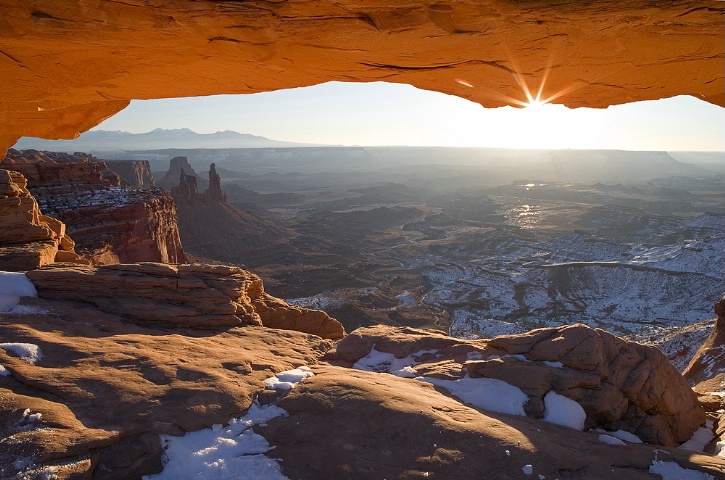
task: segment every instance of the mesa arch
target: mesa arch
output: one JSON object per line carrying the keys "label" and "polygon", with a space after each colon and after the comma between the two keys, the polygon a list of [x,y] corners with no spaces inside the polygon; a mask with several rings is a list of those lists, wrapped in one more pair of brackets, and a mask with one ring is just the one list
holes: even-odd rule
{"label": "mesa arch", "polygon": [[417,87],[457,95],[489,107],[525,102],[524,84],[534,93],[570,107],[598,107],[685,94],[725,107],[723,2],[718,0],[653,2],[648,0],[613,0],[604,2],[581,0],[327,0],[235,0],[8,0],[0,3],[0,154],[23,135],[50,138],[72,138],[124,108],[130,100],[218,94],[249,93],[309,85],[330,81],[385,81],[411,84]]}

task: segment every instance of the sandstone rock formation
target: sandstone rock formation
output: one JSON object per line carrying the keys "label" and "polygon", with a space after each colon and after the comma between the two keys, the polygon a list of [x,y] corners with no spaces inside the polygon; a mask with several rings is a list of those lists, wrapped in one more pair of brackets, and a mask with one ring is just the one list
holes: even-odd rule
{"label": "sandstone rock formation", "polygon": [[143,9],[144,3],[89,0],[36,4],[13,0],[0,5],[2,81],[0,85],[0,150],[11,146],[20,135],[70,139],[128,105],[129,100],[229,93],[247,93],[310,85],[333,80],[397,82],[464,97],[488,107],[526,103],[526,87],[534,97],[541,87],[543,98],[572,107],[604,107],[614,104],[686,94],[725,106],[723,11],[718,0],[653,3],[619,0],[612,2],[513,2],[502,0],[466,3],[445,0],[436,2],[389,1],[382,3],[350,1],[315,3],[306,1],[273,3],[172,0]]}
{"label": "sandstone rock formation", "polygon": [[148,161],[126,160],[104,160],[108,168],[117,173],[125,184],[132,189],[155,189],[156,185]]}
{"label": "sandstone rock formation", "polygon": [[78,152],[71,154],[60,152],[41,152],[34,150],[20,150],[10,149],[4,160],[3,166],[21,173],[27,178],[30,188],[50,185],[63,184],[67,185],[84,184],[102,187],[120,186],[121,182],[119,175],[108,169],[107,164],[103,162],[99,162],[96,158],[89,154]]}
{"label": "sandstone rock formation", "polygon": [[30,178],[28,188],[36,198],[42,211],[64,223],[76,242],[75,249],[95,264],[147,261],[182,263],[186,260],[180,241],[177,223],[176,207],[170,196],[160,189],[149,191],[131,190],[120,187],[120,177],[108,170],[105,163],[96,161],[90,155],[77,153],[72,155],[48,152],[20,151],[11,150],[5,162],[9,168],[26,173]]}
{"label": "sandstone rock formation", "polygon": [[[36,313],[0,315],[0,338],[40,346],[43,355],[33,364],[0,347],[0,362],[10,374],[0,377],[0,478],[12,478],[53,473],[59,479],[134,479],[161,470],[161,434],[176,435],[224,423],[246,411],[256,394],[266,398],[264,379],[294,366],[311,365],[315,374],[277,403],[290,414],[254,430],[264,435],[275,448],[267,454],[280,459],[286,477],[308,480],[327,478],[480,478],[523,479],[522,466],[532,465],[535,477],[593,479],[607,478],[648,479],[647,469],[654,459],[677,462],[681,466],[724,479],[722,459],[685,450],[632,444],[620,446],[604,445],[596,432],[580,432],[521,416],[494,413],[471,408],[430,385],[414,380],[325,364],[321,359],[333,344],[314,335],[251,326],[196,330],[133,324],[86,301],[25,299],[26,307]],[[404,329],[377,328],[357,331],[336,355],[350,359],[370,345],[402,355],[420,347],[437,347],[438,353],[429,353],[421,371],[453,371],[473,353],[488,352],[487,341],[464,341],[436,333]],[[147,294],[167,265],[106,266],[99,269],[131,276],[128,281]],[[228,279],[224,268],[196,270],[197,278],[217,278],[217,292]],[[45,268],[29,273],[43,296],[44,272],[61,272],[62,268]],[[138,286],[144,272],[149,272],[142,288]],[[179,284],[189,284],[191,276]]]}
{"label": "sandstone rock formation", "polygon": [[169,265],[149,263],[94,267],[50,266],[26,273],[42,298],[78,301],[94,304],[99,310],[144,324],[206,329],[223,326],[260,325],[313,333],[324,338],[337,339],[344,337],[344,330],[339,323],[322,312],[299,308],[265,294],[260,278],[255,275],[236,267],[201,265]]}
{"label": "sandstone rock formation", "polygon": [[35,199],[26,188],[27,182],[23,175],[15,171],[0,169],[0,264],[3,270],[14,271],[22,271],[32,269],[57,261],[85,263],[74,251],[74,243],[66,233],[65,225],[56,219],[42,215]]}
{"label": "sandstone rock formation", "polygon": [[226,195],[223,191],[221,187],[221,180],[219,175],[216,171],[216,167],[215,163],[211,163],[210,167],[209,176],[209,185],[208,189],[204,193],[205,198],[211,201],[222,203],[226,203],[227,201]]}
{"label": "sandstone rock formation", "polygon": [[[184,188],[184,185],[181,185],[181,178],[187,178],[186,183],[194,182],[194,187],[197,192],[200,189],[206,188],[206,181],[197,174],[189,163],[187,157],[179,156],[171,159],[168,170],[162,179],[158,180],[157,185],[173,193],[173,188]],[[194,179],[189,179],[190,176]]]}
{"label": "sandstone rock formation", "polygon": [[178,185],[171,189],[171,196],[179,203],[190,203],[195,201],[198,199],[199,195],[196,176],[186,174],[183,168],[180,171]]}
{"label": "sandstone rock formation", "polygon": [[690,383],[695,384],[694,390],[699,396],[699,400],[706,410],[713,423],[713,432],[715,437],[705,451],[714,452],[717,443],[725,444],[725,414],[723,408],[725,389],[725,295],[715,303],[714,309],[717,316],[716,323],[710,335],[696,353],[683,373],[683,375]]}
{"label": "sandstone rock formation", "polygon": [[[41,472],[44,467],[59,466],[46,476],[29,474],[27,478],[88,479],[140,479],[141,475],[160,471],[162,450],[158,434],[177,435],[222,423],[245,412],[256,394],[264,390],[264,380],[277,372],[316,362],[318,357],[330,347],[330,342],[311,335],[289,331],[272,330],[261,327],[232,328],[219,331],[157,330],[132,324],[82,302],[35,300],[33,307],[53,313],[26,315],[0,314],[0,339],[40,345],[43,357],[33,365],[0,347],[0,362],[11,374],[0,378],[0,478],[26,478],[21,472],[36,465]],[[36,422],[29,424],[22,421],[25,408],[42,415]]]}
{"label": "sandstone rock formation", "polygon": [[725,376],[725,296],[716,302],[714,309],[717,316],[717,321],[710,335],[695,354],[686,368],[683,372],[683,376],[693,384],[697,384],[710,379],[718,375]]}
{"label": "sandstone rock formation", "polygon": [[[275,448],[267,454],[279,460],[287,477],[303,480],[344,478],[373,479],[389,478],[490,479],[504,480],[529,478],[564,479],[653,479],[647,470],[655,456],[652,446],[629,444],[622,446],[602,445],[596,433],[580,432],[551,425],[524,417],[479,411],[452,400],[429,385],[414,380],[321,365],[313,367],[315,376],[304,381],[277,404],[290,413],[289,417],[272,420],[267,428],[258,430]],[[700,470],[719,479],[724,478],[721,459],[684,450],[659,447],[659,459],[676,462],[686,468]],[[526,465],[531,465],[531,475],[522,469]]]}
{"label": "sandstone rock formation", "polygon": [[216,165],[212,162],[208,175],[209,180],[203,184],[209,186],[202,192],[199,183],[200,179],[189,163],[187,157],[174,157],[170,162],[170,167],[164,177],[159,183],[164,186],[167,187],[171,178],[176,174],[178,179],[176,183],[169,188],[172,196],[179,205],[188,204],[193,204],[199,202],[209,202],[227,204],[227,198],[225,193],[221,187],[221,180],[219,175],[216,170]]}
{"label": "sandstone rock formation", "polygon": [[[456,379],[468,374],[471,378],[484,377],[502,380],[521,389],[529,398],[525,410],[531,418],[540,418],[544,410],[544,397],[550,390],[578,402],[586,413],[586,428],[604,428],[608,430],[628,430],[646,442],[670,446],[675,446],[687,440],[697,428],[705,423],[705,415],[689,385],[658,349],[625,341],[603,331],[582,325],[565,327],[534,330],[527,334],[497,337],[489,340],[468,341],[432,334],[428,331],[381,326],[359,329],[349,335],[338,344],[333,358],[350,365],[369,353],[372,348],[403,358],[418,351],[437,351],[436,356],[422,360],[415,367],[417,375]],[[469,352],[474,352],[479,359],[470,359]]]}

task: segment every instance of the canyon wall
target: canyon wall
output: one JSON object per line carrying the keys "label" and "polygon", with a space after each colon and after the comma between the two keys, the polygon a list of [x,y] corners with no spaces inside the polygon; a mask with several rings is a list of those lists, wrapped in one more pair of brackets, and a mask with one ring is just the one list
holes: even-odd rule
{"label": "canyon wall", "polygon": [[2,165],[27,175],[28,189],[37,200],[40,210],[60,223],[74,237],[76,250],[93,263],[106,264],[149,261],[172,263],[186,263],[178,231],[176,207],[170,195],[161,189],[149,190],[133,190],[120,187],[121,179],[116,173],[109,170],[104,162],[99,162],[85,154],[56,154],[48,152],[11,150]]}
{"label": "canyon wall", "polygon": [[172,0],[150,4],[144,1],[74,0],[66,2],[10,0],[0,4],[0,150],[10,147],[21,135],[49,138],[72,138],[126,107],[130,100],[221,94],[250,93],[318,84],[329,81],[382,81],[404,83],[463,97],[487,107],[526,104],[531,96],[573,107],[601,107],[635,101],[690,95],[720,106],[725,104],[723,7],[719,0],[682,0],[654,3],[641,0],[617,0],[606,2],[567,0],[561,2],[492,0],[476,2],[391,0],[386,2],[337,1],[247,2]]}
{"label": "canyon wall", "polygon": [[104,160],[110,169],[115,172],[120,176],[122,181],[126,183],[131,189],[152,189],[157,188],[151,170],[150,165],[148,161],[127,160]]}

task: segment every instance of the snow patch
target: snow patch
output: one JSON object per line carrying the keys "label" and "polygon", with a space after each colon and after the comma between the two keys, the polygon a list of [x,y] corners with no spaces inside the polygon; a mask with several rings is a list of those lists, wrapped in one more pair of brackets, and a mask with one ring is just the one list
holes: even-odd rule
{"label": "snow patch", "polygon": [[632,433],[627,431],[621,430],[614,431],[610,432],[600,428],[589,431],[605,434],[631,443],[643,443],[639,437]]}
{"label": "snow patch", "polygon": [[713,424],[712,420],[707,420],[705,427],[701,427],[693,433],[693,435],[685,442],[678,447],[679,448],[694,451],[703,452],[705,448],[714,438],[713,431]]}
{"label": "snow patch", "polygon": [[563,364],[559,361],[554,362],[550,361],[542,361],[542,363],[548,366],[555,368],[563,368]]}
{"label": "snow patch", "polygon": [[[231,419],[226,427],[216,424],[209,428],[187,433],[181,437],[162,435],[160,437],[164,452],[162,460],[165,469],[159,474],[144,476],[144,480],[231,480],[243,478],[253,480],[290,480],[281,473],[281,468],[276,460],[268,458],[264,454],[273,448],[269,444],[264,437],[254,432],[252,427],[256,425],[264,425],[273,418],[288,416],[288,412],[275,405],[261,406],[256,399],[243,417]],[[286,390],[293,388],[302,380],[314,375],[308,367],[303,366],[292,370],[281,372],[265,380],[266,388]]]}
{"label": "snow patch", "polygon": [[10,376],[10,371],[6,369],[3,365],[0,365],[0,377],[3,376]]}
{"label": "snow patch", "polygon": [[533,472],[533,466],[529,464],[526,465],[522,467],[522,472],[527,475],[531,475]]}
{"label": "snow patch", "polygon": [[288,415],[286,411],[274,405],[261,406],[255,401],[245,416],[230,421],[226,428],[210,428],[188,433],[181,438],[162,434],[161,441],[164,450],[163,459],[164,469],[160,474],[144,476],[144,480],[238,479],[243,473],[244,479],[288,480],[281,472],[281,468],[277,462],[263,455],[271,449],[266,439],[252,430],[252,426],[263,424],[274,418]]}
{"label": "snow patch", "polygon": [[409,378],[413,378],[418,374],[413,367],[419,363],[417,359],[426,354],[435,354],[438,350],[421,350],[403,358],[398,359],[393,354],[377,351],[374,344],[367,356],[361,358],[354,364],[352,368],[358,370],[381,373],[389,373],[400,377]]}
{"label": "snow patch", "polygon": [[16,272],[10,272],[0,271],[0,313],[10,312],[14,307],[18,306],[21,297],[37,297],[37,291],[32,283],[25,274]]}
{"label": "snow patch", "polygon": [[470,378],[467,374],[465,377],[455,380],[446,380],[430,377],[419,377],[415,379],[448,389],[451,394],[468,404],[484,409],[502,413],[525,416],[523,405],[528,401],[528,396],[519,388],[497,379],[485,378]]}
{"label": "snow patch", "polygon": [[618,438],[615,437],[607,434],[600,434],[598,437],[599,441],[605,444],[614,445],[626,445],[623,441]]}
{"label": "snow patch", "polygon": [[543,416],[543,420],[552,423],[582,431],[586,420],[586,414],[583,408],[575,401],[556,393],[553,390],[548,392],[544,398],[544,403],[545,407]]}
{"label": "snow patch", "polygon": [[20,357],[23,360],[30,364],[34,364],[42,358],[42,353],[40,349],[37,345],[28,343],[0,343],[0,348],[14,353]]}
{"label": "snow patch", "polygon": [[659,474],[662,478],[662,480],[715,480],[715,477],[706,473],[695,470],[687,469],[683,468],[675,462],[668,462],[653,460],[653,461],[649,468],[649,473]]}
{"label": "snow patch", "polygon": [[265,380],[265,385],[268,389],[275,390],[289,390],[293,388],[301,381],[315,375],[310,371],[309,367],[303,366],[292,370],[281,372],[272,377]]}

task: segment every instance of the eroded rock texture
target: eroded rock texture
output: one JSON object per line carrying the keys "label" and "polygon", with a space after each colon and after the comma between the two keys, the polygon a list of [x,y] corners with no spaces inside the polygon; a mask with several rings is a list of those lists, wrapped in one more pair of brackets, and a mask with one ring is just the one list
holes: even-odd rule
{"label": "eroded rock texture", "polygon": [[202,265],[169,265],[153,263],[112,265],[97,267],[50,266],[26,273],[42,298],[79,301],[91,303],[103,311],[144,324],[205,329],[222,326],[263,325],[281,329],[296,330],[315,334],[324,338],[337,339],[345,335],[341,324],[324,313],[290,305],[265,293],[260,277],[237,267]]}
{"label": "eroded rock texture", "polygon": [[[221,331],[156,330],[128,323],[118,316],[103,312],[88,304],[63,301],[36,300],[32,306],[52,313],[17,315],[0,314],[0,339],[39,345],[43,357],[33,364],[0,347],[0,362],[11,374],[0,378],[0,478],[140,479],[141,475],[160,471],[162,450],[158,434],[177,435],[222,423],[245,412],[256,395],[264,389],[264,380],[279,371],[314,363],[330,346],[330,342],[313,335],[255,327],[232,328]],[[29,422],[25,409],[42,417]],[[43,468],[57,465],[61,467],[43,473]],[[160,301],[157,308],[164,311],[165,305]]]}
{"label": "eroded rock texture", "polygon": [[182,263],[186,261],[178,230],[176,206],[169,194],[160,189],[152,190],[133,190],[121,187],[121,179],[118,174],[108,169],[107,164],[87,154],[77,153],[72,155],[52,152],[18,151],[11,149],[3,164],[9,168],[21,172],[28,177],[28,188],[38,201],[41,211],[63,223],[75,241],[75,249],[87,259],[97,264],[129,263],[146,261],[157,262]]}
{"label": "eroded rock texture", "polygon": [[57,261],[88,263],[75,253],[73,240],[66,233],[66,225],[56,219],[41,214],[38,204],[27,188],[27,180],[21,173],[11,170],[0,169],[0,264],[3,270],[12,271],[22,271],[32,269]]}
{"label": "eroded rock texture", "polygon": [[622,429],[634,433],[647,443],[675,446],[687,440],[697,428],[705,423],[705,414],[690,386],[659,350],[620,339],[606,332],[581,325],[564,327],[541,329],[522,335],[503,336],[488,340],[467,341],[416,329],[381,326],[357,329],[338,344],[334,358],[350,365],[369,353],[374,345],[376,351],[390,353],[401,359],[418,351],[435,351],[436,355],[426,355],[415,367],[416,375],[455,379],[468,375],[472,378],[483,377],[501,380],[518,387],[529,397],[526,412],[531,418],[540,418],[544,412],[544,396],[551,391],[577,401],[586,413],[586,428]]}
{"label": "eroded rock texture", "polygon": [[595,107],[686,94],[725,106],[723,70],[723,9],[719,0],[658,2],[634,0],[591,2],[568,0],[561,2],[492,0],[475,2],[394,0],[385,2],[343,0],[335,2],[249,2],[174,0],[148,3],[143,1],[77,0],[67,2],[11,0],[0,4],[0,150],[11,146],[20,135],[70,139],[128,105],[128,100],[233,93],[248,93],[317,84],[328,81],[391,81],[461,96],[489,107],[522,103],[527,99],[523,84],[535,95],[573,107]]}
{"label": "eroded rock texture", "polygon": [[121,178],[125,185],[133,189],[156,189],[155,181],[151,171],[149,161],[125,160],[106,160],[105,162],[111,170],[117,173]]}
{"label": "eroded rock texture", "polygon": [[[615,447],[601,444],[597,433],[581,432],[552,425],[525,417],[480,411],[457,402],[431,386],[415,380],[322,365],[312,367],[316,375],[304,381],[277,404],[290,413],[289,417],[272,420],[267,428],[257,429],[276,447],[267,455],[280,459],[284,474],[289,478],[308,480],[347,478],[362,479],[486,479],[509,480],[529,478],[596,480],[613,478],[646,480],[654,477],[646,472],[656,455],[652,446],[631,444]],[[658,447],[658,458],[707,473],[718,479],[724,478],[721,459],[685,450]],[[524,473],[524,465],[531,465],[531,474]]]}

